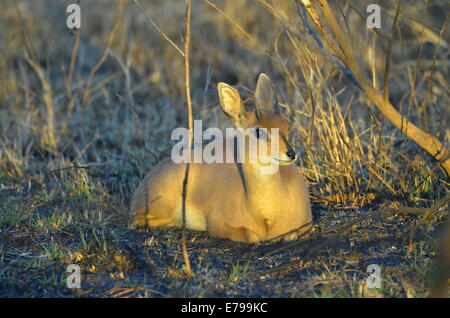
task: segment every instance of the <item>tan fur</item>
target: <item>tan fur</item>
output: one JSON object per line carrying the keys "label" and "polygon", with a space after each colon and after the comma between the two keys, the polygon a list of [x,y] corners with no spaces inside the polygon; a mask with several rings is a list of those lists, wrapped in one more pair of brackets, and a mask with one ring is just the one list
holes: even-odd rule
{"label": "tan fur", "polygon": [[[265,166],[259,161],[251,164],[246,159],[241,166],[241,175],[237,163],[192,163],[187,186],[186,211],[186,224],[188,229],[207,231],[212,236],[253,243],[270,239],[304,226],[298,231],[282,239],[294,239],[309,230],[312,219],[308,189],[302,176],[295,167],[294,161],[285,154],[291,148],[287,143],[288,123],[281,115],[272,111],[262,110],[258,119],[255,113],[246,111],[238,92],[228,84],[218,83],[219,95],[222,108],[237,127],[246,128],[253,127],[280,128],[279,154],[267,154],[280,160],[279,171],[273,174],[261,174],[261,167]],[[166,158],[152,169],[140,184],[133,197],[131,211],[137,224],[150,227],[165,226],[180,226],[182,222],[181,208],[182,200],[182,186],[186,165],[176,164],[170,158]],[[267,104],[272,104],[271,97],[273,93],[269,88],[270,81],[266,75],[262,74],[259,79],[256,91],[256,99],[262,100]],[[224,150],[233,148],[233,139],[225,139]],[[266,142],[269,150],[271,141],[259,141]],[[241,176],[244,175],[245,187]]]}

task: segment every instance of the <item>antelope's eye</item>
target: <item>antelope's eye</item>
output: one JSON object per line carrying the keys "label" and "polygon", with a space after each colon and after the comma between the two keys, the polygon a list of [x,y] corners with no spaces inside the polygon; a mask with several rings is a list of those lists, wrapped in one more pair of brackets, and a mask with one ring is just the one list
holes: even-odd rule
{"label": "antelope's eye", "polygon": [[256,127],[255,130],[256,137],[259,139],[263,139],[267,140],[268,139],[268,135],[267,134],[266,129],[260,127]]}

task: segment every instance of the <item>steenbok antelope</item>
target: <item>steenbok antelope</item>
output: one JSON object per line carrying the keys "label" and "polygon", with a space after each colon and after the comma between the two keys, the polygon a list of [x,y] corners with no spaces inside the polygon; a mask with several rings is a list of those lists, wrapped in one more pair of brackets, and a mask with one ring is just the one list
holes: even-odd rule
{"label": "steenbok antelope", "polygon": [[[288,123],[281,115],[272,84],[268,76],[262,73],[258,79],[255,95],[255,112],[247,111],[237,90],[225,83],[218,83],[220,106],[237,128],[246,129],[250,128],[254,135],[246,135],[243,143],[238,144],[235,138],[224,138],[223,143],[224,153],[231,150],[235,156],[241,156],[241,160],[233,163],[191,163],[186,195],[186,228],[194,230],[207,231],[211,236],[252,243],[273,239],[291,240],[303,235],[311,229],[312,217],[308,189],[303,177],[295,166],[296,154],[288,142]],[[131,212],[137,225],[154,227],[167,226],[182,226],[182,186],[186,167],[186,163],[176,164],[170,158],[166,158],[152,169],[146,176],[137,189],[132,200]],[[273,173],[263,173],[268,161],[259,154],[257,161],[249,162],[249,138],[264,144],[268,150],[274,142],[278,143],[277,151],[267,151],[265,155],[271,163],[276,162],[278,169]],[[290,233],[278,239],[279,235]],[[276,129],[278,134],[270,133]]]}

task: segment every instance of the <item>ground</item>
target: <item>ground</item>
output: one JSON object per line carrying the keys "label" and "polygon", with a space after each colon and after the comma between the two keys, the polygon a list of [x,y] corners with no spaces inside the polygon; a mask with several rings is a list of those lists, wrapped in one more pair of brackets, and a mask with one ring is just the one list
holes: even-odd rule
{"label": "ground", "polygon": [[[85,197],[59,198],[38,198],[39,194],[17,195],[14,201],[2,190],[1,203],[21,201],[27,214],[3,214],[0,220],[2,249],[1,297],[68,297],[72,296],[95,297],[419,297],[427,296],[430,289],[436,248],[435,235],[445,211],[430,225],[422,226],[411,232],[418,220],[417,216],[389,215],[362,222],[337,240],[309,254],[323,239],[317,233],[343,224],[356,217],[370,213],[369,209],[340,209],[314,205],[313,209],[316,226],[315,239],[294,243],[275,243],[247,244],[212,238],[201,232],[188,232],[188,248],[194,274],[189,280],[185,275],[180,245],[180,229],[136,229],[131,226],[127,214],[117,218],[118,209]],[[78,264],[82,272],[81,289],[68,289],[66,284],[68,264]],[[370,289],[367,284],[367,266],[374,263],[381,267],[382,287]],[[86,214],[69,217],[64,212],[72,204]]]}

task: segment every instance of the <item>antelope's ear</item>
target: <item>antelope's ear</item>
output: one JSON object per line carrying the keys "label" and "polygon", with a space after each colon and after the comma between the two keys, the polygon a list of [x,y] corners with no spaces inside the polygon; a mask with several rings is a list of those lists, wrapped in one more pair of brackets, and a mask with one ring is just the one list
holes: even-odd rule
{"label": "antelope's ear", "polygon": [[245,115],[245,109],[242,100],[238,91],[231,86],[225,83],[221,82],[218,85],[219,102],[221,107],[224,112],[234,123],[238,124],[244,119]]}
{"label": "antelope's ear", "polygon": [[265,73],[261,73],[258,78],[257,84],[255,92],[255,99],[256,107],[260,110],[264,109],[269,110],[273,109],[274,99],[274,93],[273,86],[269,77]]}
{"label": "antelope's ear", "polygon": [[258,78],[257,84],[255,92],[255,111],[257,116],[260,117],[260,111],[264,109],[267,110],[274,110],[276,113],[280,113],[280,110],[277,99],[276,94],[274,91],[274,87],[269,77],[265,73],[261,73]]}

